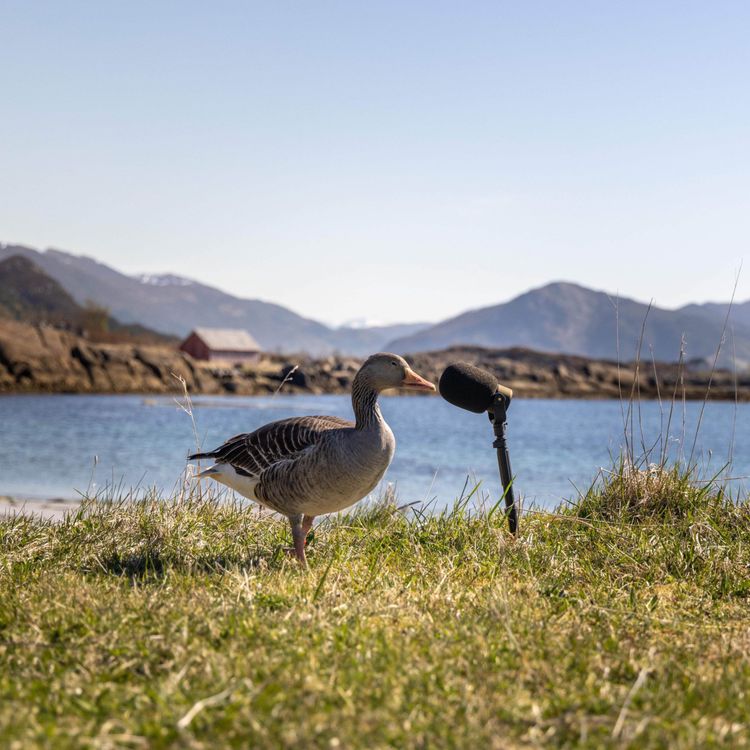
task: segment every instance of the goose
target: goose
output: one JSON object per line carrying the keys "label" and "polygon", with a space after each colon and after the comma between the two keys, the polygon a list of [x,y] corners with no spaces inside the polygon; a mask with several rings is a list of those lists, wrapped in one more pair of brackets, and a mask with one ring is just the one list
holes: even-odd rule
{"label": "goose", "polygon": [[414,372],[403,357],[389,353],[377,353],[368,358],[355,375],[352,385],[352,404],[355,422],[332,416],[309,416],[289,418],[267,424],[252,432],[236,435],[214,450],[189,455],[188,460],[212,459],[215,463],[196,476],[210,478],[232,489],[241,495],[287,517],[291,526],[295,557],[306,566],[305,543],[315,517],[339,511],[352,505],[370,493],[382,478],[394,455],[395,439],[377,404],[378,394],[389,387],[434,392],[435,386]]}

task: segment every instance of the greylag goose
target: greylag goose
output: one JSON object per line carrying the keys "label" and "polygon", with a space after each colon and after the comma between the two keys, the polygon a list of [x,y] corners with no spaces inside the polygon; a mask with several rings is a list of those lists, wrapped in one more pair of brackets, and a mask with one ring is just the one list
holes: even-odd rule
{"label": "greylag goose", "polygon": [[291,525],[295,555],[302,564],[306,565],[305,546],[306,538],[316,516],[339,511],[352,505],[374,489],[390,464],[395,448],[395,439],[377,404],[378,393],[390,387],[434,391],[434,385],[415,373],[401,356],[379,352],[369,357],[357,372],[352,385],[352,400],[355,422],[331,416],[313,416],[290,418],[270,423],[252,432],[235,436],[213,451],[191,454],[187,460],[211,459],[216,463],[196,476],[211,478],[268,508],[287,516]]}

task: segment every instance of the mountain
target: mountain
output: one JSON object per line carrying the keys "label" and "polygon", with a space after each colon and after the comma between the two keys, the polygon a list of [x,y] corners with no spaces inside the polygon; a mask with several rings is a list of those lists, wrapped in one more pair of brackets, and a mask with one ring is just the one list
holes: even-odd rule
{"label": "mountain", "polygon": [[[648,306],[630,299],[621,299],[571,283],[555,283],[527,292],[505,303],[471,311],[434,325],[416,324],[364,327],[357,323],[337,329],[299,315],[280,305],[252,299],[241,299],[194,280],[171,274],[128,276],[93,259],[56,250],[41,252],[22,246],[0,245],[0,261],[19,254],[34,263],[80,306],[90,301],[107,308],[112,317],[125,324],[140,324],[167,334],[186,335],[192,328],[200,326],[247,329],[267,351],[304,352],[319,356],[336,352],[361,356],[386,348],[407,353],[440,349],[455,345],[475,345],[496,348],[520,346],[546,351],[613,359],[617,357],[618,328],[621,360],[633,359]],[[672,361],[678,359],[682,334],[686,337],[686,358],[712,361],[722,333],[726,305],[713,303],[672,310],[652,307],[648,314],[642,357],[651,359],[650,346],[659,360]],[[733,348],[740,367],[750,366],[750,301],[732,306],[732,338],[723,348],[720,365],[731,366]],[[60,305],[65,299],[57,292]]]}
{"label": "mountain", "polygon": [[380,326],[360,327],[343,327],[334,329],[336,336],[336,351],[346,354],[355,354],[361,356],[386,349],[388,342],[396,338],[410,336],[428,327],[427,323],[414,323],[412,324],[396,324]]}
{"label": "mountain", "polygon": [[[618,356],[618,329],[619,333],[619,357],[623,360],[634,360],[644,319],[646,323],[642,354],[643,359],[651,359],[651,346],[656,358],[663,361],[675,361],[679,356],[681,336],[686,335],[686,359],[699,359],[711,362],[722,336],[723,318],[709,310],[693,309],[670,310],[648,306],[630,299],[617,299],[603,292],[591,290],[575,284],[559,282],[529,291],[505,303],[467,312],[432,326],[413,335],[394,339],[387,348],[401,352],[415,352],[442,349],[454,345],[475,345],[494,348],[520,346],[545,351],[582,355],[589,357],[613,359]],[[739,324],[734,325],[734,347],[739,368],[750,366],[750,326]],[[732,346],[723,346],[720,365],[732,366]]]}
{"label": "mountain", "polygon": [[59,283],[43,272],[36,264],[23,256],[10,256],[0,262],[0,317],[10,318],[26,322],[59,324],[77,321],[80,315],[81,308]]}
{"label": "mountain", "polygon": [[[722,324],[726,316],[729,307],[728,303],[720,303],[708,302],[710,303],[695,304],[695,303],[684,306],[680,310],[686,312],[708,315],[722,320]],[[750,327],[750,300],[743,303],[734,303],[731,308],[730,315],[730,324]]]}
{"label": "mountain", "polygon": [[88,300],[107,307],[113,316],[124,322],[140,323],[161,332],[185,336],[192,328],[200,326],[247,329],[268,351],[296,352],[301,351],[316,355],[338,352],[361,355],[381,350],[387,342],[403,333],[400,327],[334,329],[316,321],[305,318],[280,305],[257,300],[239,298],[193,280],[173,275],[155,275],[129,276],[93,259],[52,249],[41,252],[20,245],[1,245],[0,260],[17,254],[31,260],[66,289],[80,305]]}
{"label": "mountain", "polygon": [[14,255],[0,261],[0,319],[7,318],[23,322],[37,324],[44,323],[84,333],[93,340],[126,341],[142,343],[173,343],[175,338],[155,332],[139,324],[123,324],[108,314],[107,309],[88,303],[84,306],[79,305],[65,289],[28,258],[20,255]]}

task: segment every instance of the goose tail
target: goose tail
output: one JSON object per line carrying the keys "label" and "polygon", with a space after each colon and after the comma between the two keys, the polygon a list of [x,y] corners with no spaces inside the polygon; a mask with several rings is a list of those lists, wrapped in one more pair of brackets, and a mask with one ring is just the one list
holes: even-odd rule
{"label": "goose tail", "polygon": [[222,484],[237,492],[247,498],[260,502],[256,493],[256,489],[259,483],[259,478],[256,476],[238,472],[231,464],[223,463],[219,463],[211,466],[195,475],[195,478],[209,478]]}
{"label": "goose tail", "polygon": [[186,460],[189,461],[213,458],[217,457],[217,451],[209,451],[207,452],[201,452],[190,454],[188,455]]}
{"label": "goose tail", "polygon": [[[194,475],[196,478],[211,477],[215,477],[221,473],[221,469],[215,464]],[[187,455],[187,461],[191,461],[216,458],[216,451],[210,451],[206,452],[200,452]]]}

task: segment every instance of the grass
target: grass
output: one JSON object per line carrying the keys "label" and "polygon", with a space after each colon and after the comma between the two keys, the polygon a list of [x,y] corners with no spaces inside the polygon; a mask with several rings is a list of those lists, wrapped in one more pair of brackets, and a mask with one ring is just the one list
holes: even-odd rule
{"label": "grass", "polygon": [[287,524],[212,497],[87,504],[62,524],[21,516],[0,520],[0,742],[4,747],[193,748],[239,747],[412,748],[461,747],[744,747],[750,743],[750,509],[726,498],[718,486],[701,486],[679,469],[633,469],[624,463],[575,504],[556,513],[527,514],[518,540],[508,536],[502,515],[469,511],[465,502],[442,514],[405,516],[390,505],[372,506],[317,526],[306,572],[282,553],[288,539]]}

